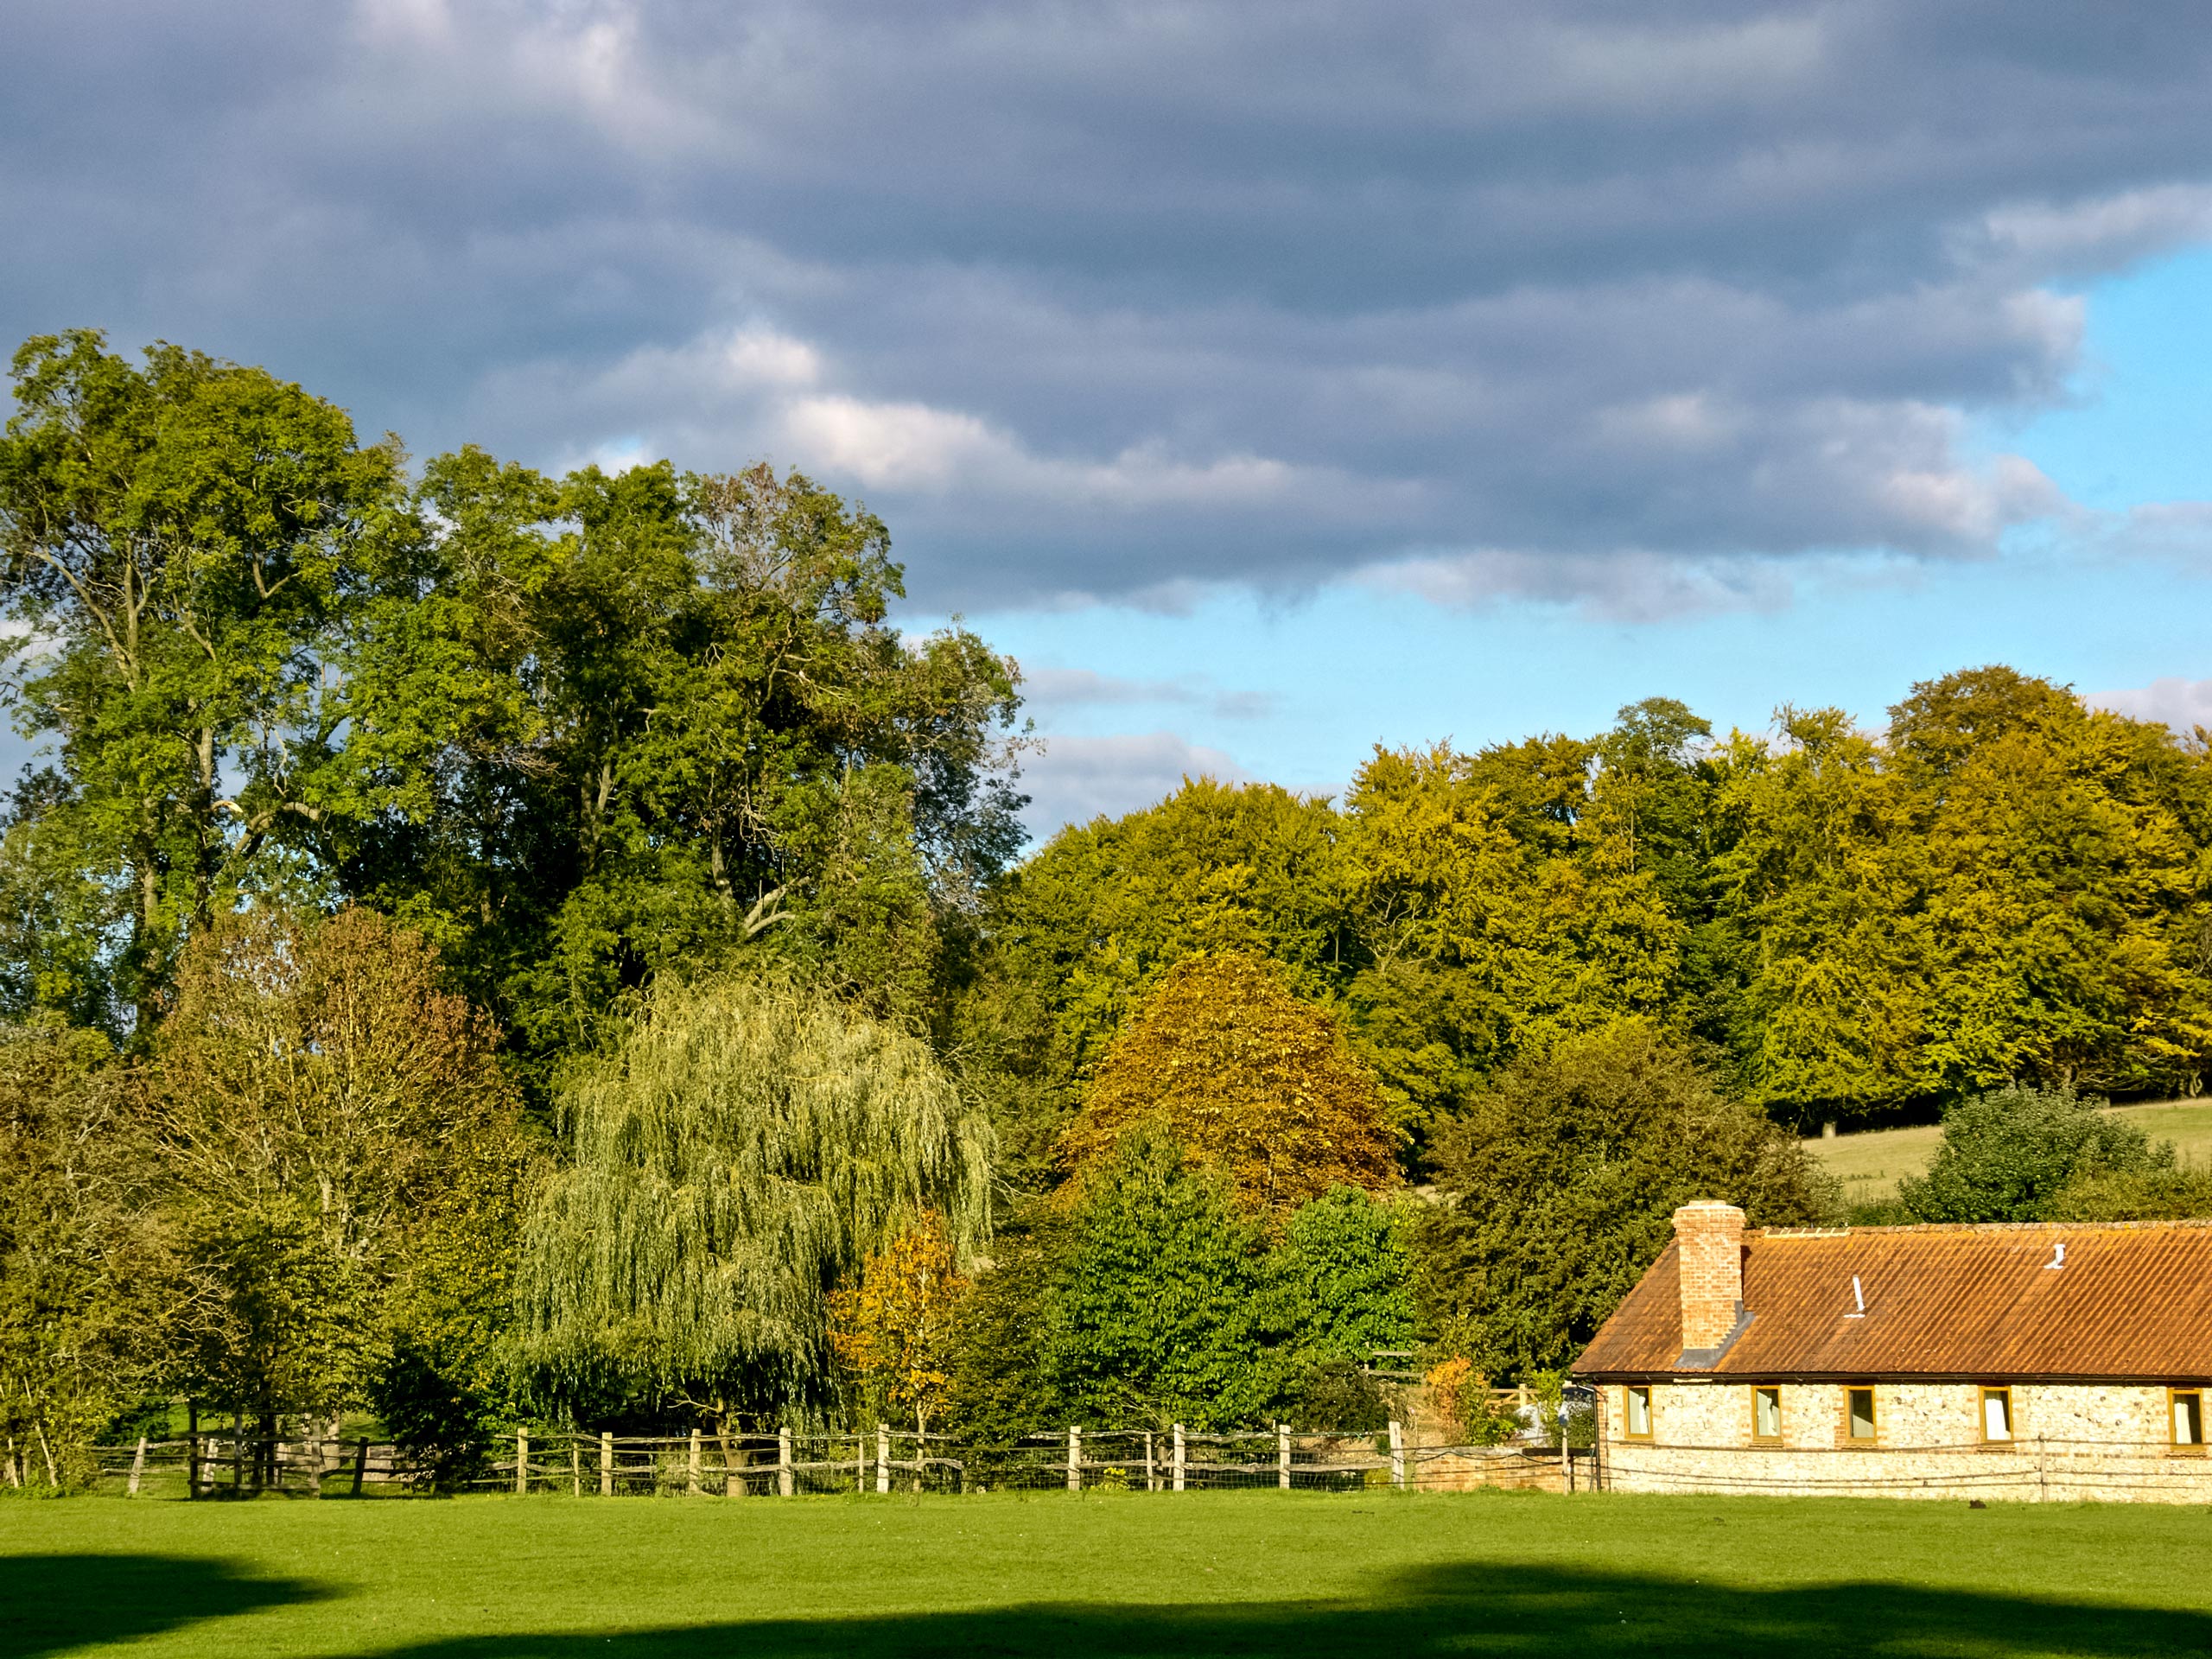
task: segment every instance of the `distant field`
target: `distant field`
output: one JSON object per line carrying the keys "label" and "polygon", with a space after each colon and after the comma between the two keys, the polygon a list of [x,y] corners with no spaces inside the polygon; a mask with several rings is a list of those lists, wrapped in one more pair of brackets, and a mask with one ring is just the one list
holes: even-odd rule
{"label": "distant field", "polygon": [[[1845,1182],[1847,1198],[1857,1204],[1892,1197],[1899,1179],[1924,1172],[1940,1141],[1940,1129],[1934,1125],[1841,1135],[1808,1142],[1824,1164]],[[2156,1141],[2174,1141],[2184,1162],[2212,1163],[2212,1098],[2113,1108],[2113,1114],[2139,1124]]]}
{"label": "distant field", "polygon": [[237,1659],[240,1656],[362,1659],[1173,1659],[1294,1655],[1351,1659],[1465,1656],[1715,1659],[1737,1654],[1980,1659],[2212,1654],[2212,1522],[2201,1508],[1801,1499],[1238,1492],[961,1497],[403,1501],[205,1503],[0,1498],[0,1659]]}

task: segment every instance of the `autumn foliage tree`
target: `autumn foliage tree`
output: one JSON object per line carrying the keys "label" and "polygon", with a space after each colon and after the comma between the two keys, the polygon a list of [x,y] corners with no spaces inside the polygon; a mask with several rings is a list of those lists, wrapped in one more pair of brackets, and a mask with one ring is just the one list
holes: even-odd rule
{"label": "autumn foliage tree", "polygon": [[970,1283],[962,1274],[942,1217],[931,1211],[868,1257],[858,1283],[842,1288],[830,1300],[831,1346],[841,1361],[876,1395],[912,1413],[918,1434],[938,1413],[950,1385],[957,1310]]}
{"label": "autumn foliage tree", "polygon": [[1395,1148],[1380,1089],[1328,1012],[1297,999],[1265,958],[1229,951],[1191,957],[1167,972],[1111,1047],[1080,1112],[1061,1135],[1063,1163],[1078,1173],[1109,1159],[1126,1134],[1141,1126],[1164,1131],[1197,1163],[1224,1171],[1246,1208],[1280,1215],[1336,1187],[1381,1188],[1398,1179]]}

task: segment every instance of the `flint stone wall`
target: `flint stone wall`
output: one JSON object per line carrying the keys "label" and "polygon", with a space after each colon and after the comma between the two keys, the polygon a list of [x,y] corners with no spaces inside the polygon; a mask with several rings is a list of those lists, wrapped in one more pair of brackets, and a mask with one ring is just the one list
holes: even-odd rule
{"label": "flint stone wall", "polygon": [[1877,1435],[1872,1446],[1849,1439],[1847,1384],[1782,1382],[1781,1388],[1782,1439],[1772,1445],[1752,1440],[1754,1384],[1696,1377],[1653,1382],[1651,1437],[1626,1438],[1626,1388],[1610,1384],[1601,1389],[1602,1484],[1615,1491],[2068,1501],[2090,1500],[2212,1503],[2212,1457],[2171,1446],[2168,1389],[2133,1384],[2011,1384],[2012,1439],[1992,1443],[1982,1437],[1980,1385],[1950,1382],[1875,1382]]}

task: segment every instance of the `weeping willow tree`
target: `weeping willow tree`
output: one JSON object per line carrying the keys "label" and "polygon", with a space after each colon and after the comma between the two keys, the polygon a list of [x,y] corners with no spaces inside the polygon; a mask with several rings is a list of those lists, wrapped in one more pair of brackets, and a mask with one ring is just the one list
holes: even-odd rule
{"label": "weeping willow tree", "polygon": [[925,1214],[937,1212],[962,1255],[970,1255],[988,1226],[990,1134],[921,1041],[791,985],[729,977],[658,986],[615,1049],[578,1077],[563,1100],[570,1160],[545,1191],[526,1225],[518,1294],[527,1361],[539,1392],[582,1415],[678,1406],[708,1415],[725,1434],[743,1417],[821,1406],[831,1379],[830,1297],[835,1288]]}

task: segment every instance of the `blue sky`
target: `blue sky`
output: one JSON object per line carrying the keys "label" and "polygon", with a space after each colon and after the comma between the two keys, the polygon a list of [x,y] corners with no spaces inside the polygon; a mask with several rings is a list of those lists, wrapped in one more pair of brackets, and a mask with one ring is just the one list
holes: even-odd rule
{"label": "blue sky", "polygon": [[661,457],[719,472],[766,457],[863,499],[891,524],[918,629],[957,613],[1025,664],[1044,749],[1028,762],[1034,828],[1144,804],[1191,769],[1338,790],[1370,747],[1598,730],[1624,702],[1679,696],[1719,726],[1762,727],[1777,703],[1840,704],[1870,723],[1916,679],[1998,658],[2171,722],[2212,720],[2212,664],[2197,635],[2212,542],[2201,388],[2212,365],[2212,33],[2183,0],[2107,8],[2021,7],[2006,0],[1229,0],[1072,9],[1037,0],[336,0],[326,6],[83,0],[10,16],[0,41],[0,336],[97,325],[124,347],[162,337],[295,378],[424,455],[467,441],[548,467]]}

